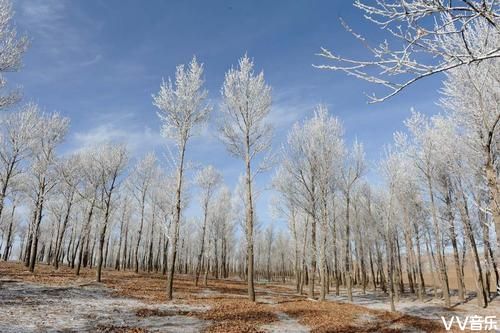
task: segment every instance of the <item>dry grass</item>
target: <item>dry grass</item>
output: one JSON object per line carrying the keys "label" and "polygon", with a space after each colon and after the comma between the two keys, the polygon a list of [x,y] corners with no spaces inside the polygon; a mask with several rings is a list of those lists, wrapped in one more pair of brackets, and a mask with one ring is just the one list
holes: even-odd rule
{"label": "dry grass", "polygon": [[147,330],[140,328],[136,328],[117,326],[101,326],[97,328],[97,332],[102,333],[147,333]]}
{"label": "dry grass", "polygon": [[[467,291],[475,291],[476,289],[475,267],[474,263],[470,259],[468,255],[465,260],[464,273],[464,281]],[[451,289],[457,289],[458,285],[454,260],[452,256],[447,256],[446,260],[448,271],[447,271],[449,283]],[[432,274],[429,270],[428,257],[427,259],[424,255],[422,259],[424,266],[423,276],[427,286],[432,286]],[[490,292],[496,292],[496,285],[495,276],[494,272],[491,272],[490,281]],[[434,273],[437,286],[439,287],[439,277],[436,271],[435,275]],[[407,275],[403,273],[403,278],[406,284],[407,282]],[[483,254],[480,252],[480,258],[483,259]]]}
{"label": "dry grass", "polygon": [[[415,317],[400,314],[368,309],[360,306],[345,303],[323,302],[312,302],[308,300],[300,301],[286,302],[279,304],[279,309],[293,317],[298,318],[300,323],[312,328],[312,332],[318,333],[335,332],[399,332],[409,328],[413,330],[428,332],[446,332],[442,324],[436,321],[425,320]],[[370,321],[363,321],[362,318],[367,316],[370,317]]]}

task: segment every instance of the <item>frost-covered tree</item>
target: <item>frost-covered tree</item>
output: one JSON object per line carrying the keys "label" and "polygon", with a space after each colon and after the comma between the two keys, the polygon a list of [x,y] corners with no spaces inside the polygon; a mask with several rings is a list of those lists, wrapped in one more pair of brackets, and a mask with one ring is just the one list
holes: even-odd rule
{"label": "frost-covered tree", "polygon": [[381,0],[372,3],[360,0],[356,0],[353,5],[362,11],[366,20],[380,28],[385,33],[384,41],[377,45],[372,45],[361,35],[357,33],[342,20],[344,26],[367,50],[371,54],[371,58],[365,59],[344,57],[323,47],[318,55],[328,62],[315,67],[330,70],[340,71],[366,81],[379,85],[387,91],[381,98],[375,95],[367,96],[371,102],[381,102],[393,96],[420,79],[456,68],[474,65],[486,60],[500,57],[500,4],[494,0],[469,0],[459,1],[437,0],[415,0],[403,1]]}
{"label": "frost-covered tree", "polygon": [[275,238],[275,231],[274,226],[273,224],[269,224],[265,230],[263,235],[265,243],[266,259],[266,277],[268,281],[269,282],[270,282],[272,278],[271,271],[271,260]]}
{"label": "frost-covered tree", "polygon": [[146,203],[153,186],[153,182],[157,180],[156,177],[158,173],[158,169],[156,156],[152,153],[149,153],[141,160],[137,164],[128,179],[128,184],[134,197],[139,205],[139,219],[140,219],[135,248],[135,255],[134,268],[137,274],[139,270],[139,247],[141,242],[145,218]]}
{"label": "frost-covered tree", "polygon": [[115,269],[119,270],[126,267],[127,259],[127,250],[130,245],[128,243],[129,228],[131,217],[133,211],[131,201],[131,195],[125,190],[123,194],[119,198],[120,202],[118,204],[120,215],[119,220],[120,224],[119,233],[119,241],[115,263]]}
{"label": "frost-covered tree", "polygon": [[321,300],[325,299],[327,285],[326,274],[326,247],[327,231],[330,219],[329,204],[336,188],[344,147],[342,137],[343,131],[342,126],[337,118],[329,116],[326,107],[320,105],[315,111],[314,116],[302,124],[296,123],[288,135],[287,142],[282,151],[283,161],[278,176],[283,179],[274,181],[277,188],[291,204],[304,211],[310,217],[306,221],[311,223],[311,243],[310,247],[311,261],[309,272],[309,296],[314,299],[314,281],[316,272],[317,250],[317,224],[321,227],[319,247],[320,251]]}
{"label": "frost-covered tree", "polygon": [[209,218],[209,209],[213,195],[222,181],[222,177],[218,171],[213,166],[209,165],[198,172],[196,176],[196,182],[201,191],[201,202],[203,214],[202,221],[200,241],[200,248],[197,259],[195,278],[195,285],[198,285],[199,276],[202,269],[202,261],[204,253],[207,225]]}
{"label": "frost-covered tree", "polygon": [[79,152],[80,158],[82,177],[82,183],[81,188],[77,193],[80,200],[81,219],[79,224],[79,234],[76,249],[78,256],[75,260],[77,260],[75,274],[79,276],[81,267],[86,267],[89,262],[92,262],[91,254],[89,248],[92,241],[92,235],[93,223],[96,218],[97,212],[99,205],[100,174],[94,160],[94,151],[98,148],[95,147]]}
{"label": "frost-covered tree", "polygon": [[296,292],[300,292],[300,283],[302,271],[300,267],[300,243],[301,245],[299,218],[299,209],[294,200],[292,180],[286,170],[280,166],[277,171],[272,181],[274,189],[278,191],[279,195],[271,201],[272,211],[278,217],[285,218],[292,238],[294,243],[294,267]]}
{"label": "frost-covered tree", "polygon": [[246,211],[245,224],[245,232],[247,244],[248,296],[251,301],[255,301],[254,278],[254,254],[253,247],[254,225],[254,194],[252,189],[255,172],[252,168],[252,163],[259,153],[263,153],[270,148],[272,135],[272,128],[266,119],[270,111],[271,103],[271,88],[265,83],[263,71],[255,75],[253,61],[246,55],[240,59],[238,68],[229,70],[225,75],[224,83],[221,91],[223,100],[222,113],[223,114],[220,129],[221,137],[229,152],[235,156],[244,160],[245,164],[245,207]]}
{"label": "frost-covered tree", "polygon": [[366,170],[365,157],[363,146],[355,140],[351,151],[346,154],[346,158],[341,169],[339,180],[341,191],[345,199],[345,259],[346,277],[349,301],[352,301],[352,280],[351,247],[350,232],[351,201],[351,197],[353,189],[356,184],[364,174]]}
{"label": "frost-covered tree", "polygon": [[122,174],[128,162],[128,154],[126,148],[122,145],[107,144],[97,148],[89,156],[91,165],[88,170],[97,177],[90,178],[98,182],[96,185],[98,192],[98,206],[102,212],[102,220],[98,225],[98,246],[96,270],[96,281],[101,283],[101,275],[104,258],[104,246],[106,234],[110,222],[115,193],[117,192],[120,184]]}
{"label": "frost-covered tree", "polygon": [[308,129],[309,141],[310,143],[309,152],[312,156],[317,169],[317,173],[315,177],[316,182],[318,211],[318,221],[320,222],[319,263],[321,281],[320,300],[325,300],[327,289],[327,249],[328,227],[332,218],[331,213],[330,204],[334,199],[335,193],[339,186],[339,178],[341,170],[341,163],[344,152],[344,147],[342,138],[343,130],[341,123],[337,118],[329,116],[327,108],[321,105],[315,111],[315,116],[304,126]]}
{"label": "frost-covered tree", "polygon": [[208,93],[203,87],[203,67],[194,57],[187,67],[180,65],[176,68],[175,83],[170,80],[163,82],[157,95],[153,95],[153,103],[159,110],[157,113],[162,123],[162,135],[167,138],[174,140],[177,150],[178,155],[176,160],[177,166],[177,183],[175,193],[175,206],[173,222],[172,252],[169,262],[167,290],[167,299],[172,299],[173,283],[181,216],[182,202],[182,190],[185,167],[185,155],[188,141],[193,134],[196,127],[206,122],[211,109],[205,102]]}
{"label": "frost-covered tree", "polygon": [[[0,0],[0,89],[5,88],[6,84],[5,73],[18,71],[22,64],[22,57],[28,47],[29,42],[27,37],[25,36],[18,37],[15,27],[12,24],[13,13],[11,1],[7,0]],[[10,106],[19,100],[21,96],[20,92],[18,90],[14,90],[0,96],[0,109]]]}
{"label": "frost-covered tree", "polygon": [[436,130],[429,119],[423,115],[414,111],[412,115],[405,123],[411,134],[410,142],[408,143],[407,152],[410,158],[414,161],[415,165],[419,171],[427,195],[435,240],[439,277],[444,300],[446,306],[450,306],[450,297],[448,279],[448,273],[446,269],[445,260],[443,252],[443,233],[439,217],[438,204],[436,201],[436,180],[435,175],[439,167],[438,161],[439,153],[436,142],[433,138]]}
{"label": "frost-covered tree", "polygon": [[[411,159],[406,155],[404,151],[389,147],[386,151],[386,155],[384,160],[380,162],[380,170],[383,176],[387,186],[390,190],[394,201],[393,206],[398,213],[395,218],[400,218],[406,247],[408,267],[412,267],[413,272],[408,268],[408,280],[410,291],[415,292],[415,289],[420,300],[423,300],[425,292],[425,284],[423,276],[423,272],[420,245],[421,243],[419,230],[423,227],[421,219],[417,216],[420,205],[420,185],[418,182],[418,170]],[[392,221],[388,228],[382,228],[385,241],[389,240],[389,237],[393,237],[395,229],[392,225],[396,222]],[[392,232],[387,235],[387,231]],[[390,292],[394,293],[394,289]]]}
{"label": "frost-covered tree", "polygon": [[0,221],[0,225],[4,237],[5,243],[3,250],[2,259],[7,262],[11,256],[15,237],[18,230],[21,226],[20,224],[21,220],[17,213],[19,205],[20,206],[23,204],[24,194],[21,189],[20,182],[16,181],[14,187],[13,185],[9,193],[9,208],[8,214],[4,214]]}
{"label": "frost-covered tree", "polygon": [[498,177],[499,164],[500,134],[500,59],[493,59],[473,65],[459,68],[448,72],[442,92],[443,96],[440,102],[442,106],[450,115],[463,133],[461,140],[469,146],[475,154],[467,162],[474,164],[480,161],[481,178],[485,178],[490,197],[490,210],[494,220],[497,238],[497,253],[500,253],[500,183]]}
{"label": "frost-covered tree", "polygon": [[216,279],[219,275],[219,269],[221,278],[227,278],[229,275],[229,259],[232,251],[231,250],[232,241],[234,241],[234,230],[233,209],[231,197],[231,193],[226,186],[222,185],[212,203],[212,226],[214,239],[215,259],[214,267]]}
{"label": "frost-covered tree", "polygon": [[8,114],[1,119],[0,128],[1,133],[0,140],[0,199],[0,218],[1,218],[5,201],[12,181],[16,179],[22,172],[22,164],[31,153],[38,128],[37,127],[38,113],[39,115],[38,107],[34,104],[28,104],[19,111]]}
{"label": "frost-covered tree", "polygon": [[33,213],[31,218],[29,238],[25,262],[32,273],[34,271],[37,253],[37,249],[44,206],[48,195],[54,188],[58,181],[56,165],[57,158],[56,149],[65,137],[69,123],[69,119],[61,116],[57,113],[47,114],[36,109],[35,139],[32,149],[28,180],[26,185],[28,194],[33,201]]}
{"label": "frost-covered tree", "polygon": [[66,230],[70,221],[71,215],[75,202],[78,198],[77,194],[82,178],[82,174],[80,158],[79,154],[75,154],[59,161],[57,168],[61,179],[58,183],[58,187],[57,189],[60,194],[60,198],[59,202],[61,210],[63,211],[57,224],[56,240],[53,260],[53,264],[56,269],[59,269],[60,255]]}

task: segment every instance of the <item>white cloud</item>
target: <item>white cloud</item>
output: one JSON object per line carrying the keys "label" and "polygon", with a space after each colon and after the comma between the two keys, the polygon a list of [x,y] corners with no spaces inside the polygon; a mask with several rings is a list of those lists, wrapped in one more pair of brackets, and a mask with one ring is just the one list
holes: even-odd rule
{"label": "white cloud", "polygon": [[271,110],[267,120],[274,126],[277,132],[287,132],[295,122],[302,120],[311,114],[313,109],[320,101],[313,100],[302,92],[303,88],[292,87],[284,89],[284,88],[274,90],[273,103]]}
{"label": "white cloud", "polygon": [[37,26],[38,27],[45,27],[49,28],[55,22],[59,20],[63,17],[63,13],[65,6],[65,1],[55,0],[23,0],[19,1],[20,7],[20,13],[21,17],[29,23]]}
{"label": "white cloud", "polygon": [[[32,69],[31,74],[36,76],[38,81],[52,81],[60,74],[99,62],[102,58],[101,48],[91,36],[100,30],[101,24],[90,17],[79,8],[76,2],[70,2],[66,0],[19,0],[15,5],[16,14],[15,19],[20,27],[20,31],[25,32],[32,41],[32,47],[45,64],[43,67]],[[50,68],[50,73],[46,71]]]}
{"label": "white cloud", "polygon": [[166,139],[160,136],[159,131],[155,131],[148,127],[144,127],[140,129],[134,129],[118,128],[108,124],[103,124],[86,131],[78,131],[73,134],[70,140],[72,148],[69,152],[73,152],[111,142],[116,143],[124,143],[130,151],[132,155],[138,155],[148,151],[152,151],[160,147],[166,143]]}
{"label": "white cloud", "polygon": [[72,48],[79,43],[79,38],[70,25],[65,24],[66,2],[55,0],[23,0],[19,2],[16,18],[28,31],[28,35],[32,38],[34,43],[38,43],[44,45],[44,50],[53,54],[59,54],[61,51],[60,47],[68,47]]}

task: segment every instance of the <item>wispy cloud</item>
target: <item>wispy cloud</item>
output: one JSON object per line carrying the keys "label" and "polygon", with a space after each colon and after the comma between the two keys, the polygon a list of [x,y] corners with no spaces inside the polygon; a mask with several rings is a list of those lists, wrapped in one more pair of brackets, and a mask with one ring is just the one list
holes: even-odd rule
{"label": "wispy cloud", "polygon": [[124,143],[130,151],[132,155],[136,155],[136,156],[148,151],[153,151],[164,145],[166,141],[158,132],[148,127],[127,129],[122,127],[118,128],[110,124],[103,124],[86,131],[76,131],[70,138],[70,147],[68,153],[80,151],[84,149],[93,147],[107,143]]}
{"label": "wispy cloud", "polygon": [[67,48],[77,48],[82,34],[75,33],[74,29],[70,24],[66,24],[65,19],[65,13],[67,12],[66,1],[50,0],[21,0],[18,6],[18,10],[17,14],[18,20],[28,31],[28,33],[35,43],[44,44],[44,51],[53,55],[57,55]]}
{"label": "wispy cloud", "polygon": [[67,3],[63,0],[20,0],[19,3],[20,12],[18,13],[25,20],[30,24],[47,29],[50,29],[53,25],[53,23],[59,21],[63,16],[63,12]]}
{"label": "wispy cloud", "polygon": [[97,54],[95,57],[89,60],[81,62],[80,65],[80,66],[84,67],[93,65],[97,63],[102,59],[102,55],[101,54]]}
{"label": "wispy cloud", "polygon": [[281,88],[280,90],[274,92],[272,108],[267,120],[275,129],[277,140],[283,139],[288,131],[295,122],[300,121],[312,115],[312,111],[319,101],[313,100],[307,96],[305,96],[303,92],[304,88],[293,87],[289,87],[285,89]]}
{"label": "wispy cloud", "polygon": [[101,25],[82,11],[76,2],[71,2],[67,0],[20,0],[15,3],[16,20],[22,32],[26,32],[32,41],[30,52],[36,52],[39,60],[45,64],[30,70],[31,75],[36,76],[36,81],[44,82],[56,80],[60,74],[70,71],[77,70],[83,66],[94,65],[102,59],[101,47],[92,37]]}

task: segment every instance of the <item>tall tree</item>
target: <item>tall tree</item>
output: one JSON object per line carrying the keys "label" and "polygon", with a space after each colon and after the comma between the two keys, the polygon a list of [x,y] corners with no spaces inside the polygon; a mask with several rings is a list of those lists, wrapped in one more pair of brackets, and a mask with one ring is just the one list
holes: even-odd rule
{"label": "tall tree", "polygon": [[129,178],[129,182],[131,189],[131,191],[139,206],[139,217],[140,221],[135,248],[135,254],[134,269],[136,273],[138,273],[139,267],[139,248],[142,237],[146,211],[145,213],[147,200],[158,172],[156,155],[149,153],[137,164]]}
{"label": "tall tree", "polygon": [[[271,102],[271,88],[265,83],[263,71],[256,75],[253,69],[254,65],[252,60],[246,55],[239,60],[239,68],[231,69],[226,73],[222,91],[223,104],[222,111],[223,115],[220,130],[221,136],[229,152],[235,156],[244,160],[245,166],[245,184],[246,200],[245,204],[246,212],[245,232],[247,244],[248,296],[251,301],[255,301],[254,278],[254,214],[253,180],[255,175],[252,169],[252,163],[258,154],[266,151],[270,148],[272,136],[272,128],[266,118],[270,112]],[[259,168],[257,172],[263,169]]]}
{"label": "tall tree", "polygon": [[25,159],[29,157],[33,150],[33,145],[36,139],[39,112],[38,107],[34,104],[28,104],[19,111],[11,113],[2,119],[0,126],[0,206],[0,217],[1,219],[5,200],[7,196],[11,185],[11,181],[16,179],[22,172],[22,164]]}
{"label": "tall tree", "polygon": [[279,191],[287,197],[287,201],[304,211],[309,216],[305,223],[311,222],[310,270],[308,275],[309,283],[309,297],[314,298],[314,284],[317,262],[317,224],[320,228],[320,268],[321,284],[320,297],[323,301],[326,296],[327,284],[326,245],[328,224],[331,218],[329,203],[338,184],[340,165],[344,151],[342,136],[343,132],[342,125],[337,118],[329,116],[326,107],[320,105],[316,109],[313,117],[302,124],[295,124],[288,135],[287,145],[283,147],[283,161],[278,175],[284,179],[275,182]]}
{"label": "tall tree", "polygon": [[61,207],[64,212],[61,216],[62,221],[58,221],[58,228],[53,261],[54,268],[59,269],[60,254],[63,243],[64,236],[69,222],[72,210],[76,200],[78,188],[80,186],[82,174],[81,171],[80,155],[73,155],[59,162],[56,170],[59,172],[61,179],[58,185],[58,189],[61,195]]}
{"label": "tall tree", "polygon": [[366,169],[363,146],[356,141],[353,145],[352,151],[348,153],[343,166],[341,169],[340,182],[341,190],[345,199],[345,221],[346,225],[345,230],[345,258],[346,276],[348,296],[348,300],[352,302],[352,276],[351,241],[350,236],[351,231],[350,229],[351,197],[353,188],[363,175]]}
{"label": "tall tree", "polygon": [[163,82],[157,95],[153,96],[153,104],[159,109],[158,115],[162,123],[162,135],[175,141],[178,154],[176,162],[177,164],[177,181],[175,193],[175,205],[173,223],[173,233],[171,257],[169,261],[167,288],[167,299],[172,299],[174,273],[181,218],[182,202],[182,190],[185,167],[185,155],[188,142],[196,126],[205,123],[211,110],[211,109],[205,102],[208,93],[203,87],[203,65],[199,64],[194,56],[187,68],[183,65],[177,66],[174,85],[170,79],[166,82]]}
{"label": "tall tree", "polygon": [[212,166],[207,166],[201,170],[196,176],[196,182],[201,190],[201,201],[203,213],[203,217],[200,241],[200,249],[197,260],[195,275],[195,285],[198,285],[199,276],[202,268],[202,263],[205,247],[205,243],[207,224],[209,217],[209,208],[211,204],[211,200],[217,187],[221,183],[222,178],[219,172]]}
{"label": "tall tree", "polygon": [[28,183],[29,192],[33,202],[33,213],[30,230],[30,242],[28,245],[30,255],[26,259],[30,272],[34,271],[37,254],[37,250],[40,226],[42,220],[44,207],[48,194],[56,185],[58,181],[56,166],[56,148],[63,141],[69,125],[69,118],[61,117],[58,113],[47,114],[37,111],[36,138],[31,156],[30,179]]}
{"label": "tall tree", "polygon": [[118,189],[120,178],[127,164],[128,157],[126,148],[122,145],[106,144],[96,149],[94,153],[90,155],[92,167],[90,168],[90,172],[94,172],[97,176],[98,185],[99,201],[98,205],[102,212],[103,220],[98,225],[98,234],[99,240],[98,246],[96,274],[96,281],[101,283],[101,276],[104,259],[104,245],[107,231],[110,221],[110,217],[112,212],[113,198]]}
{"label": "tall tree", "polygon": [[[447,77],[444,83],[443,96],[440,102],[444,109],[448,112],[464,135],[463,134],[464,143],[477,153],[478,159],[474,158],[465,161],[473,167],[480,160],[480,178],[484,178],[490,194],[489,198],[491,214],[495,225],[497,245],[497,253],[500,253],[500,182],[498,178],[498,173],[500,141],[500,96],[498,92],[500,88],[500,59],[492,59],[478,64],[456,69],[447,73]],[[496,282],[500,293],[500,281]]]}

